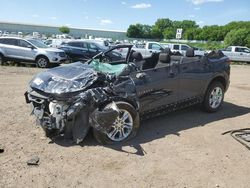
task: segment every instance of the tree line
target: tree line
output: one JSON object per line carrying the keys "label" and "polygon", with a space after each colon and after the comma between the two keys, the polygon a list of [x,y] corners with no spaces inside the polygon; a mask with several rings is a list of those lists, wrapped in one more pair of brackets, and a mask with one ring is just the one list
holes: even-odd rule
{"label": "tree line", "polygon": [[177,21],[173,21],[167,18],[160,18],[153,25],[139,24],[130,25],[127,31],[127,36],[131,38],[152,39],[158,40],[167,39],[174,39],[176,34],[176,28],[182,28],[183,30],[182,39],[193,40],[218,41],[224,41],[226,45],[237,45],[246,46],[250,47],[250,21],[234,21],[222,26],[214,25],[201,27],[194,21],[189,20]]}

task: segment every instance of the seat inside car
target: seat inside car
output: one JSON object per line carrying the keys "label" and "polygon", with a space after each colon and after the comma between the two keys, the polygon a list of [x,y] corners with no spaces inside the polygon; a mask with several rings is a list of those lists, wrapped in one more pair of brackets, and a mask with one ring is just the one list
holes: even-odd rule
{"label": "seat inside car", "polygon": [[156,64],[157,65],[159,57],[159,53],[152,53],[152,55],[150,57],[146,58],[143,59],[142,65],[141,69],[143,70],[155,68]]}
{"label": "seat inside car", "polygon": [[200,60],[200,56],[195,56],[194,49],[195,48],[188,48],[186,52],[186,56],[184,58],[183,56],[182,63],[189,63],[193,62],[198,61]]}
{"label": "seat inside car", "polygon": [[163,52],[159,54],[159,60],[155,68],[165,67],[170,65],[171,59],[171,57],[169,53],[165,53]]}

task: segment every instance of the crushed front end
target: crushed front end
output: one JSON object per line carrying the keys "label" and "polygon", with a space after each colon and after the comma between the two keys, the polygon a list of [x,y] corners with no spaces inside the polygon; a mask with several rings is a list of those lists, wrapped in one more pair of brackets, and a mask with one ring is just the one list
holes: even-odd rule
{"label": "crushed front end", "polygon": [[50,134],[63,135],[67,138],[72,138],[77,143],[81,142],[87,134],[90,127],[92,127],[104,133],[108,131],[119,114],[119,110],[115,104],[104,110],[105,105],[114,103],[117,98],[122,98],[129,100],[136,105],[136,95],[134,83],[131,78],[127,77],[121,79],[105,74],[100,74],[96,72],[87,65],[80,63],[76,63],[56,68],[40,73],[31,80],[29,89],[25,94],[25,98],[27,103],[31,104],[32,108],[32,114],[36,116],[37,122],[45,131],[48,137]]}

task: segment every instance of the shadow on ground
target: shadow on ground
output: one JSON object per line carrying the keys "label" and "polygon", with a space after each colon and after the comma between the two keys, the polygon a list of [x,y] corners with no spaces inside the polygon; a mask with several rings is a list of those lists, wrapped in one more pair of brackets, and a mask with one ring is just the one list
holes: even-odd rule
{"label": "shadow on ground", "polygon": [[[198,106],[196,106],[183,110],[171,113],[155,118],[146,121],[142,121],[140,129],[136,137],[122,144],[111,145],[107,145],[104,147],[108,147],[118,151],[130,153],[121,149],[125,146],[129,146],[135,148],[136,152],[130,154],[134,154],[142,156],[146,153],[141,146],[141,144],[150,142],[154,140],[162,138],[168,135],[175,135],[180,136],[181,134],[180,132],[188,129],[203,126],[210,123],[221,120],[241,116],[250,113],[250,108],[236,105],[231,103],[225,102],[221,110],[216,113],[210,113],[202,112]],[[58,137],[51,142],[64,147],[69,147],[74,145],[71,141],[65,140],[61,137]],[[88,134],[88,135],[80,146],[93,146],[100,145],[93,139],[92,134]]]}

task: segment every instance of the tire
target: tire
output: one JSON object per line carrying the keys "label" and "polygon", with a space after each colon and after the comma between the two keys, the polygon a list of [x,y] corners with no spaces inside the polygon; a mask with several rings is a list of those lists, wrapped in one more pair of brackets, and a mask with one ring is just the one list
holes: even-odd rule
{"label": "tire", "polygon": [[42,68],[48,68],[50,64],[48,58],[44,56],[38,56],[36,59],[36,63],[37,67]]}
{"label": "tire", "polygon": [[1,53],[0,55],[0,65],[4,65],[4,61],[5,63],[4,58],[4,57]]}
{"label": "tire", "polygon": [[222,83],[220,82],[212,82],[209,86],[205,95],[205,97],[203,103],[203,109],[207,112],[214,113],[212,112],[217,112],[221,107],[223,103],[224,97],[225,89]]}
{"label": "tire", "polygon": [[55,129],[49,129],[43,126],[42,127],[42,128],[44,131],[46,137],[51,138],[57,135],[58,135],[58,131]]}
{"label": "tire", "polygon": [[[95,138],[99,143],[104,144],[116,144],[124,142],[132,138],[137,134],[140,124],[139,117],[138,113],[132,105],[126,102],[120,102],[122,101],[118,102],[115,102],[120,111],[121,111],[120,118],[125,117],[125,122],[129,123],[131,119],[132,121],[132,126],[125,125],[130,128],[129,129],[123,126],[126,124],[120,124],[121,127],[119,128],[123,129],[123,133],[126,134],[128,134],[121,139],[120,139],[116,136],[119,136],[119,138],[122,131],[115,130],[115,126],[117,126],[118,125],[113,125],[110,129],[108,134],[104,133],[93,128],[93,134]],[[115,133],[113,137],[113,140],[112,137],[112,133]],[[127,118],[124,116],[128,115]]]}

